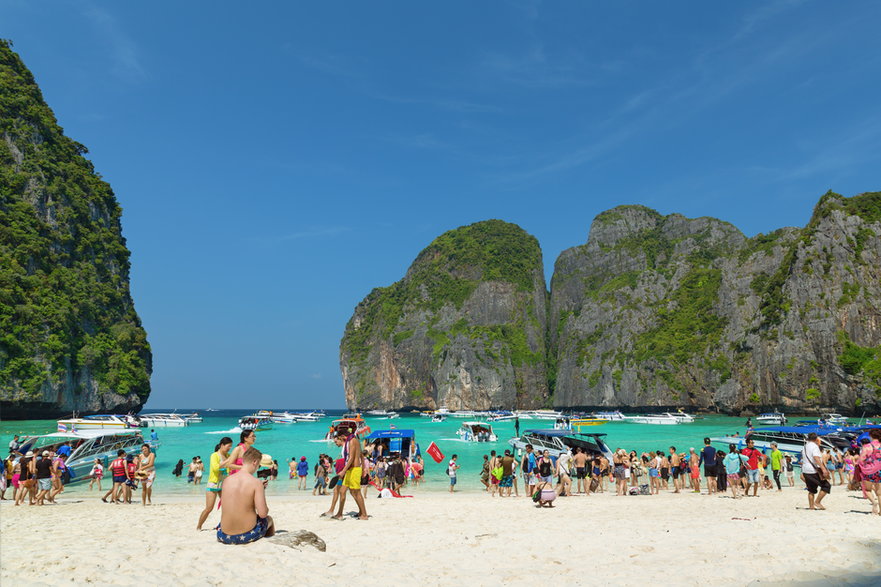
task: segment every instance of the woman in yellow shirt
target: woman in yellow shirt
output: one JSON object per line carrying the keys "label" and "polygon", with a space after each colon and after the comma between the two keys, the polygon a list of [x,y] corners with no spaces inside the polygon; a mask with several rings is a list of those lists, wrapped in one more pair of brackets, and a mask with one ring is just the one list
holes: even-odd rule
{"label": "woman in yellow shirt", "polygon": [[210,514],[221,491],[222,481],[226,471],[224,467],[229,459],[229,452],[232,445],[232,439],[228,437],[223,437],[220,442],[215,448],[215,452],[210,456],[209,473],[206,491],[206,504],[205,508],[200,515],[196,530],[201,530],[204,522]]}

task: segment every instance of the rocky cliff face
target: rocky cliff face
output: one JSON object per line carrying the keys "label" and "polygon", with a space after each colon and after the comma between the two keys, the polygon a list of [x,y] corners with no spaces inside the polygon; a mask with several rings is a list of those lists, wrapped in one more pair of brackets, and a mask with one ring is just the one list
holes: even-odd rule
{"label": "rocky cliff face", "polygon": [[[539,245],[518,228],[494,220],[444,234],[421,253],[403,280],[390,287],[374,290],[357,308],[341,344],[341,365],[349,407],[430,408],[445,405],[451,409],[526,406],[659,408],[675,406],[733,412],[773,407],[801,410],[834,409],[851,413],[881,409],[881,192],[847,198],[831,193],[822,196],[806,228],[784,228],[748,239],[732,225],[712,218],[689,219],[677,214],[665,216],[642,206],[622,206],[598,215],[592,224],[587,244],[564,251],[556,262],[546,320]],[[495,266],[512,265],[500,273]]]}
{"label": "rocky cliff face", "polygon": [[642,206],[623,206],[601,214],[593,222],[587,244],[563,252],[557,261],[552,282],[550,313],[552,355],[557,363],[554,404],[558,406],[685,406],[727,411],[774,406],[798,409],[832,407],[853,412],[879,404],[881,344],[881,192],[846,198],[830,193],[821,199],[806,229],[786,228],[748,240],[732,225],[710,218],[688,219],[678,215],[663,216]]}
{"label": "rocky cliff face", "polygon": [[76,411],[85,412],[138,410],[150,393],[151,353],[129,292],[129,254],[121,233],[121,211],[113,193],[84,156],[86,147],[64,136],[30,72],[5,41],[0,41],[0,407],[5,418],[48,418]]}
{"label": "rocky cliff face", "polygon": [[536,239],[514,225],[493,219],[443,233],[419,254],[402,280],[388,287],[375,289],[358,305],[341,341],[341,362],[347,405],[353,408],[416,408],[484,409],[499,406],[535,407],[545,404],[548,393],[545,344],[546,320],[546,292],[540,249]]}

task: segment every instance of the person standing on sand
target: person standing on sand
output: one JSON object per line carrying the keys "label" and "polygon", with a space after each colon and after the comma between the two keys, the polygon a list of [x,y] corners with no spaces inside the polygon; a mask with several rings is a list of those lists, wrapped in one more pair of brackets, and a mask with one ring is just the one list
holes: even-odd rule
{"label": "person standing on sand", "polygon": [[447,471],[450,481],[449,492],[452,493],[454,492],[454,488],[457,482],[457,472],[460,467],[456,462],[459,455],[453,454],[449,462]]}
{"label": "person standing on sand", "polygon": [[104,468],[102,463],[100,459],[96,458],[94,462],[93,466],[89,474],[89,476],[91,479],[89,486],[89,490],[91,491],[93,484],[97,482],[98,491],[102,491],[101,484],[101,480],[103,476],[104,472]]}
{"label": "person standing on sand", "polygon": [[779,450],[776,442],[772,442],[771,445],[772,451],[770,457],[772,472],[774,481],[776,484],[778,492],[782,492],[782,488],[780,479],[783,463],[783,453]]}
{"label": "person standing on sand", "polygon": [[734,500],[739,498],[740,482],[740,471],[743,464],[748,458],[738,453],[736,445],[730,443],[729,448],[729,454],[724,457],[723,463],[727,476],[727,481],[728,485],[731,489]]}
{"label": "person standing on sand", "polygon": [[483,457],[483,464],[481,470],[480,478],[481,482],[485,487],[485,491],[489,491],[490,487],[489,477],[490,475],[488,455],[484,454]]}
{"label": "person standing on sand", "polygon": [[674,493],[680,493],[681,485],[680,479],[681,463],[681,459],[679,455],[676,451],[675,446],[671,446],[669,449],[670,453],[670,467],[673,479],[674,489]]}
{"label": "person standing on sand", "polygon": [[723,494],[727,492],[727,472],[723,463],[726,453],[719,449],[716,453],[716,464],[715,468],[716,474],[715,480],[716,486],[716,492]]}
{"label": "person standing on sand", "polygon": [[[345,461],[342,457],[333,462],[335,475],[329,480],[328,487],[333,491],[331,504],[329,510],[321,514],[321,517],[332,517],[334,513],[334,509],[342,493],[346,491],[341,482],[340,473],[345,465]],[[334,442],[337,447],[342,447],[345,442],[345,437],[338,434],[334,438]]]}
{"label": "person standing on sand", "polygon": [[121,449],[117,451],[117,458],[110,463],[110,467],[113,483],[111,488],[101,499],[107,504],[107,497],[110,496],[113,503],[121,503],[121,494],[125,483],[129,480],[128,472],[125,460],[126,452]]}
{"label": "person standing on sand", "polygon": [[275,532],[274,521],[268,514],[268,507],[265,495],[266,480],[261,481],[253,475],[260,465],[262,454],[258,449],[251,447],[242,454],[242,464],[239,470],[241,474],[226,478],[223,483],[223,503],[220,526],[217,531],[217,541],[226,544],[247,544],[265,537],[272,537]]}
{"label": "person standing on sand", "polygon": [[831,492],[831,486],[829,481],[830,475],[823,461],[823,456],[820,446],[820,439],[816,433],[812,432],[808,435],[802,454],[802,472],[808,493],[809,510],[826,510],[821,501]]}
{"label": "person standing on sand", "polygon": [[710,438],[704,437],[704,447],[700,454],[699,465],[702,464],[707,482],[708,496],[717,492],[716,474],[716,453],[716,449],[711,446]]}
{"label": "person standing on sand", "polygon": [[228,437],[223,437],[215,448],[215,450],[209,458],[209,474],[206,489],[206,498],[205,507],[201,513],[197,525],[197,530],[201,530],[204,523],[212,511],[218,497],[221,493],[222,484],[223,482],[226,462],[229,457],[229,452],[232,446],[232,439]]}
{"label": "person standing on sand", "polygon": [[521,459],[520,467],[523,477],[526,496],[531,496],[534,492],[534,475],[535,457],[533,451],[533,447],[530,443],[525,446],[525,452]]}
{"label": "person standing on sand", "polygon": [[586,482],[585,482],[588,463],[588,456],[582,451],[580,447],[576,447],[573,451],[572,463],[574,467],[576,480],[576,487],[575,494],[583,493],[587,493]]}
{"label": "person standing on sand", "polygon": [[572,483],[569,470],[569,466],[573,458],[568,450],[558,456],[556,464],[556,474],[558,478],[558,484],[556,490],[558,496],[570,496]]}
{"label": "person standing on sand", "polygon": [[155,479],[155,454],[152,453],[149,444],[145,443],[142,446],[142,450],[138,460],[138,469],[135,476],[141,479],[142,487],[142,506],[152,505],[152,486]]}
{"label": "person standing on sand", "polygon": [[872,504],[872,513],[881,515],[881,430],[872,428],[869,432],[869,442],[862,446],[859,458],[859,464],[863,489]]}
{"label": "person standing on sand", "polygon": [[747,457],[747,478],[745,491],[745,495],[748,495],[750,485],[753,485],[753,496],[757,496],[759,484],[759,461],[762,456],[760,452],[754,448],[754,442],[751,438],[746,441],[747,446],[741,452],[742,455]]}
{"label": "person standing on sand", "polygon": [[700,455],[697,454],[694,447],[689,448],[688,461],[688,466],[690,475],[692,490],[693,493],[700,493]]}
{"label": "person standing on sand", "polygon": [[361,493],[362,463],[362,451],[361,444],[354,432],[346,436],[343,454],[345,464],[340,474],[344,491],[340,494],[338,511],[334,518],[339,520],[343,520],[343,511],[346,499],[345,488],[349,491],[355,500],[359,508],[358,520],[369,520],[363,497]]}
{"label": "person standing on sand", "polygon": [[489,466],[490,474],[490,488],[491,496],[495,496],[499,488],[500,478],[496,476],[496,469],[500,468],[499,459],[495,450],[492,450],[490,454]]}
{"label": "person standing on sand", "polygon": [[511,454],[510,450],[505,450],[504,455],[500,460],[500,465],[502,469],[502,477],[499,486],[500,487],[499,492],[500,497],[510,497],[512,492],[514,476],[513,472],[515,459]]}
{"label": "person standing on sand", "polygon": [[786,474],[787,480],[789,487],[795,487],[794,476],[794,467],[791,455],[786,455],[783,467],[784,467]]}

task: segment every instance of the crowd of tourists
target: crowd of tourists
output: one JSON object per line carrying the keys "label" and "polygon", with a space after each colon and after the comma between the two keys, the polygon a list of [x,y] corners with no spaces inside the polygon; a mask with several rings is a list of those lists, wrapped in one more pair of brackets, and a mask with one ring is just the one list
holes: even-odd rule
{"label": "crowd of tourists", "polygon": [[[12,488],[15,505],[29,504],[39,506],[56,503],[56,497],[63,492],[66,484],[71,480],[73,473],[66,463],[72,451],[71,444],[67,442],[35,452],[31,450],[20,453],[19,436],[15,436],[9,445],[9,454],[0,464],[0,499],[5,500],[7,488]],[[113,480],[111,486],[101,499],[108,503],[132,503],[132,496],[140,486],[142,505],[151,505],[152,487],[155,476],[155,456],[149,444],[145,443],[137,456],[129,455],[123,450],[119,450],[116,458],[107,465]],[[98,492],[102,491],[102,480],[105,475],[105,467],[100,459],[96,459],[88,474],[90,492],[97,484]]]}
{"label": "crowd of tourists", "polygon": [[[546,502],[549,490],[553,489],[553,498],[615,491],[616,495],[656,495],[662,491],[719,494],[730,492],[732,498],[755,497],[761,491],[782,491],[784,486],[794,487],[796,468],[792,455],[785,454],[772,442],[768,454],[756,448],[753,440],[748,437],[743,448],[730,444],[727,451],[714,448],[709,438],[704,438],[704,446],[699,450],[692,447],[682,452],[675,447],[639,453],[621,448],[615,450],[611,459],[601,455],[589,455],[578,448],[551,457],[548,450],[536,451],[532,445],[526,445],[524,453],[516,458],[509,449],[498,455],[495,450],[484,456],[479,479],[491,496],[507,497],[520,495],[518,480],[523,483],[524,494],[539,502]],[[820,447],[820,438],[812,432],[800,457],[800,476],[808,493],[809,509],[825,509],[821,502],[834,485],[846,486],[851,490],[860,490],[865,498],[870,500],[875,514],[881,513],[881,430],[873,429],[858,444],[843,451]]]}

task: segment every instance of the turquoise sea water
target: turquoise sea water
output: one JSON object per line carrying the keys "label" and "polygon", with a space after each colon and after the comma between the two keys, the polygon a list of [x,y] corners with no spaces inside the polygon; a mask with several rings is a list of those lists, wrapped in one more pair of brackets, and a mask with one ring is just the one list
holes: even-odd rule
{"label": "turquoise sea water", "polygon": [[[483,455],[494,449],[499,453],[509,448],[508,441],[514,434],[514,421],[492,424],[499,439],[496,443],[473,443],[460,440],[456,432],[465,419],[449,418],[443,423],[432,423],[429,418],[411,414],[404,414],[394,420],[364,417],[373,431],[389,429],[392,424],[398,429],[413,429],[425,459],[426,479],[415,491],[447,490],[446,463],[437,464],[424,452],[433,440],[448,459],[454,453],[459,455],[460,470],[457,489],[480,490],[479,476]],[[179,458],[188,464],[197,454],[206,462],[221,437],[229,436],[238,444],[238,419],[252,410],[225,410],[214,412],[178,409],[178,413],[197,411],[203,416],[204,422],[181,428],[156,428],[161,444],[157,452],[157,494],[192,495],[200,497],[206,488],[186,483],[186,477],[174,478],[171,473]],[[666,450],[673,444],[680,451],[702,447],[703,438],[745,432],[745,418],[705,416],[693,423],[670,426],[645,425],[622,422],[614,422],[583,428],[584,432],[607,433],[606,441],[611,449],[622,448],[639,451]],[[270,495],[296,492],[296,482],[288,479],[288,460],[307,456],[311,471],[320,452],[336,456],[339,452],[335,445],[323,440],[332,419],[339,416],[340,411],[328,411],[328,418],[316,423],[275,424],[272,430],[258,432],[255,446],[279,462],[279,479],[269,484]],[[0,439],[4,448],[15,434],[42,434],[56,431],[56,420],[0,421]],[[553,427],[553,421],[520,419],[521,430]],[[87,484],[80,483],[70,486],[71,494],[86,490]],[[145,437],[149,438],[150,429],[142,429]]]}

